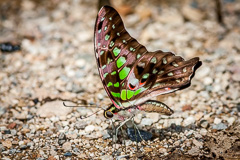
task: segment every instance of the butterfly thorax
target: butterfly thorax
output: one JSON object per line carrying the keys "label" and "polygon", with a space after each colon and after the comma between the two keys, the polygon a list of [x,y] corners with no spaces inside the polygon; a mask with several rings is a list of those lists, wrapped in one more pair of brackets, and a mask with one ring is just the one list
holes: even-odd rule
{"label": "butterfly thorax", "polygon": [[139,111],[140,111],[137,106],[132,106],[127,108],[119,109],[113,104],[111,104],[105,111],[104,109],[104,114],[103,112],[105,118],[109,119],[111,118],[115,118],[119,120],[124,120],[126,118],[130,117],[134,114],[135,114]]}

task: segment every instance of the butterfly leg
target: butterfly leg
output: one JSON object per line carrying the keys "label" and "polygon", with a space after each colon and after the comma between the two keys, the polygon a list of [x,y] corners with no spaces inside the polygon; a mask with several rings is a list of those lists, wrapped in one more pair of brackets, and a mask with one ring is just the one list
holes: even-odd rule
{"label": "butterfly leg", "polygon": [[125,124],[129,121],[134,117],[134,115],[124,121],[117,127],[115,135],[117,138],[118,132],[118,130]]}
{"label": "butterfly leg", "polygon": [[[123,137],[123,142],[125,146],[125,153],[127,151],[126,142],[124,138]],[[121,128],[122,135],[124,135],[123,128],[121,126],[120,130]]]}
{"label": "butterfly leg", "polygon": [[137,138],[136,131],[137,131],[142,141],[143,140],[144,140],[137,126],[134,121],[134,116],[132,116],[131,120],[134,127],[136,139],[137,142]]}
{"label": "butterfly leg", "polygon": [[[113,130],[112,143],[114,143],[113,145],[115,144],[116,147],[116,139],[115,139],[115,135],[116,135],[116,128],[112,119],[110,119],[111,125],[112,125],[112,130]],[[114,142],[115,142],[115,143]]]}

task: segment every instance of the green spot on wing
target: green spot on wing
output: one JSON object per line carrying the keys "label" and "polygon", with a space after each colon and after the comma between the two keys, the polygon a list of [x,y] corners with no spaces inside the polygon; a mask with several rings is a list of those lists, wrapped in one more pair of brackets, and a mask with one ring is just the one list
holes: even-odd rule
{"label": "green spot on wing", "polygon": [[112,28],[115,29],[115,25],[113,23]]}
{"label": "green spot on wing", "polygon": [[101,20],[102,21],[106,18],[104,17],[102,17]]}
{"label": "green spot on wing", "polygon": [[120,93],[111,92],[111,94],[115,97],[120,97]]}
{"label": "green spot on wing", "polygon": [[137,56],[137,59],[141,57],[141,55],[139,53]]}
{"label": "green spot on wing", "polygon": [[112,20],[112,17],[109,17],[109,20]]}
{"label": "green spot on wing", "polygon": [[119,57],[117,61],[117,67],[119,68],[123,66],[124,63],[125,65],[126,59],[125,57]]}
{"label": "green spot on wing", "polygon": [[167,64],[167,61],[165,57],[161,60],[163,60],[163,64]]}
{"label": "green spot on wing", "polygon": [[150,62],[156,64],[157,60],[156,57],[153,57]]}
{"label": "green spot on wing", "polygon": [[184,74],[186,71],[187,73],[187,68],[185,66],[183,69]]}
{"label": "green spot on wing", "polygon": [[104,28],[105,32],[107,30],[107,26],[105,26]]}
{"label": "green spot on wing", "polygon": [[106,65],[104,65],[103,64],[102,69],[105,69],[106,67]]}
{"label": "green spot on wing", "polygon": [[120,36],[120,34],[121,33],[117,32],[117,35]]}
{"label": "green spot on wing", "polygon": [[116,73],[116,71],[114,71],[110,74],[113,75],[117,74]]}
{"label": "green spot on wing", "polygon": [[133,97],[134,93],[134,91],[128,90],[127,91],[127,99],[131,99],[129,98]]}
{"label": "green spot on wing", "polygon": [[135,95],[139,94],[141,92],[141,88],[137,90],[136,90],[134,94]]}
{"label": "green spot on wing", "polygon": [[129,73],[130,72],[130,68],[129,67],[125,67],[119,72],[119,76],[121,80],[125,79]]}
{"label": "green spot on wing", "polygon": [[101,55],[105,52],[103,51],[101,51],[100,54]]}
{"label": "green spot on wing", "polygon": [[122,100],[126,100],[126,90],[124,88],[121,92],[121,98]]}
{"label": "green spot on wing", "polygon": [[108,72],[107,74],[106,72],[103,76],[104,76],[105,79],[108,74]]}
{"label": "green spot on wing", "polygon": [[155,74],[158,72],[155,68],[152,73]]}
{"label": "green spot on wing", "polygon": [[109,46],[112,47],[113,47],[114,43],[115,42],[111,41]]}
{"label": "green spot on wing", "polygon": [[101,33],[101,29],[100,30],[99,28],[98,33]]}
{"label": "green spot on wing", "polygon": [[105,37],[105,40],[109,40],[110,36],[110,35],[107,34]]}
{"label": "green spot on wing", "polygon": [[149,77],[149,73],[145,73],[147,74],[144,74],[142,78],[145,79],[147,79]]}
{"label": "green spot on wing", "polygon": [[111,61],[112,63],[112,59],[110,58],[107,59],[107,63],[108,65]]}
{"label": "green spot on wing", "polygon": [[130,51],[133,51],[135,49],[132,47],[130,47]]}
{"label": "green spot on wing", "polygon": [[121,51],[118,47],[115,47],[113,50],[113,54],[116,56],[118,56]]}
{"label": "green spot on wing", "polygon": [[118,82],[114,84],[114,87],[119,87],[119,82]]}
{"label": "green spot on wing", "polygon": [[170,72],[169,71],[168,76],[173,76],[173,74],[174,73]]}
{"label": "green spot on wing", "polygon": [[107,87],[109,87],[113,85],[112,82],[109,82],[107,85]]}

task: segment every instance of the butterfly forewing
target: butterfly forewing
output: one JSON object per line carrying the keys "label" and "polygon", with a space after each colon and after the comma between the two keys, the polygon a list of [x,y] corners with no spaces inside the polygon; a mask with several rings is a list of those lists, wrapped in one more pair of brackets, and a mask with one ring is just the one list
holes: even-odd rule
{"label": "butterfly forewing", "polygon": [[[105,6],[100,10],[96,21],[95,30],[95,49],[97,62],[100,75],[102,81],[105,89],[116,107],[122,107],[121,101],[124,101],[124,93],[128,91],[123,89],[127,84],[123,82],[125,82],[137,58],[136,53],[143,54],[147,52],[146,48],[138,43],[135,39],[131,37],[125,29],[121,18],[115,9],[111,7]],[[122,98],[120,97],[122,93]]]}
{"label": "butterfly forewing", "polygon": [[186,61],[180,56],[176,56],[170,52],[164,52],[160,50],[153,52],[148,52],[144,46],[140,44],[128,34],[124,27],[123,22],[116,10],[108,6],[104,6],[99,12],[96,22],[95,29],[95,49],[97,62],[100,75],[102,81],[105,89],[106,90],[114,105],[118,108],[127,108],[131,106],[141,104],[154,96],[169,93],[188,86],[198,65],[200,65],[199,58],[194,58],[190,60]]}

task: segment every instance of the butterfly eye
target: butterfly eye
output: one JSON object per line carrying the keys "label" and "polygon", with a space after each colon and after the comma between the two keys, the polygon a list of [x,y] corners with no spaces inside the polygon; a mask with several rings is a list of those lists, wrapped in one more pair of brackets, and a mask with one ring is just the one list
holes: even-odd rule
{"label": "butterfly eye", "polygon": [[130,83],[129,84],[129,88],[132,90],[133,90],[137,87],[135,86]]}
{"label": "butterfly eye", "polygon": [[112,118],[113,117],[113,113],[110,111],[105,111],[104,113],[104,117],[107,118]]}

